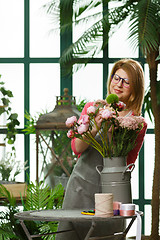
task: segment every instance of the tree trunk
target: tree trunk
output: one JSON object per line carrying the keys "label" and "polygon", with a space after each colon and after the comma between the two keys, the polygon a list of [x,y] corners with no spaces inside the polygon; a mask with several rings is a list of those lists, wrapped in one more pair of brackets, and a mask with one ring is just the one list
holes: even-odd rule
{"label": "tree trunk", "polygon": [[154,174],[153,179],[152,198],[152,203],[151,201],[152,209],[152,220],[151,235],[151,239],[154,240],[158,240],[159,238],[159,205],[160,185],[160,105],[157,104],[157,95],[156,97],[157,91],[156,92],[157,86],[157,72],[158,62],[155,61],[156,57],[158,56],[158,52],[156,51],[151,51],[149,55],[148,53],[147,60],[149,67],[150,79],[151,95],[152,107],[153,111],[155,126],[155,157]]}

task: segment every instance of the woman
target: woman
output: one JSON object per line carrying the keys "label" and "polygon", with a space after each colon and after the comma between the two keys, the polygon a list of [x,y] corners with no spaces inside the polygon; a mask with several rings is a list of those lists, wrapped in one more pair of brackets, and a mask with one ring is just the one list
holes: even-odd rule
{"label": "woman", "polygon": [[[96,170],[96,165],[102,165],[102,157],[99,152],[85,142],[78,138],[74,138],[71,143],[72,149],[79,158],[75,166],[68,183],[63,204],[63,209],[92,209],[95,205],[95,201],[94,197],[95,193],[101,192],[100,177]],[[108,80],[108,94],[115,94],[119,97],[119,101],[125,102],[126,106],[125,111],[119,112],[119,115],[123,117],[132,115],[139,116],[141,113],[144,95],[144,77],[143,70],[141,66],[137,61],[130,59],[122,59],[115,63],[111,72],[110,76]],[[145,124],[143,128],[138,135],[135,148],[131,151],[129,153],[127,157],[127,164],[133,163],[135,162],[142,145],[146,130],[148,124]],[[73,233],[66,233],[65,236],[62,234],[57,235],[57,239],[65,239],[71,240],[84,239],[85,235],[88,231],[88,227],[86,223],[85,224],[77,223],[79,224],[74,224],[74,226],[78,232],[79,238]],[[106,231],[108,235],[112,232],[112,229],[116,229],[117,226],[112,224],[112,228],[107,222],[107,226],[102,227],[102,222],[100,228],[98,225],[93,234],[93,236],[101,236],[101,230],[103,231],[102,236],[104,235],[104,231]],[[97,103],[95,102],[88,102],[85,106],[81,114],[80,120],[83,115],[87,113],[87,108]],[[96,123],[100,128],[102,120],[100,112],[96,117]],[[69,228],[69,223],[65,224],[60,223],[59,230]],[[97,132],[97,128],[93,127],[92,131],[92,135],[98,140]],[[118,225],[119,230],[123,229],[120,222]],[[105,100],[100,100],[103,102]]]}

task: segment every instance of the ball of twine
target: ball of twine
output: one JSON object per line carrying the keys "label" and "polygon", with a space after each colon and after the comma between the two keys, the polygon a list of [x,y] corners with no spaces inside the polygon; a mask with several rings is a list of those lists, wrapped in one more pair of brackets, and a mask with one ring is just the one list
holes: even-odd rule
{"label": "ball of twine", "polygon": [[95,194],[95,216],[102,217],[109,217],[113,216],[113,194],[111,193],[99,193]]}

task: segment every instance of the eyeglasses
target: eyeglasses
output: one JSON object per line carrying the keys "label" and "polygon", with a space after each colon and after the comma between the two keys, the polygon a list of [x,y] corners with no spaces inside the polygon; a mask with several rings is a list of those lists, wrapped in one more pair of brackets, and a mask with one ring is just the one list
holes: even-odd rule
{"label": "eyeglasses", "polygon": [[126,88],[129,88],[130,86],[129,80],[126,78],[122,78],[116,74],[114,74],[113,76],[112,74],[112,79],[113,83],[118,84],[122,79],[122,86]]}

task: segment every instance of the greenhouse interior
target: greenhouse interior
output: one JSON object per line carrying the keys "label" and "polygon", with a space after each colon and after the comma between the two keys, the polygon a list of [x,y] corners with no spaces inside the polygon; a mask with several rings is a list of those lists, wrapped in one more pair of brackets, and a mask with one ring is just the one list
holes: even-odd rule
{"label": "greenhouse interior", "polygon": [[[61,209],[70,177],[78,161],[79,156],[71,148],[71,139],[67,136],[68,128],[66,124],[66,119],[75,115],[78,120],[85,105],[90,102],[94,102],[100,99],[107,99],[108,83],[111,71],[115,63],[121,59],[133,59],[141,64],[144,74],[144,95],[141,115],[147,123],[147,128],[143,143],[131,172],[130,186],[132,202],[138,212],[142,213],[139,222],[137,217],[127,233],[126,239],[138,239],[138,223],[140,227],[140,233],[143,239],[149,239],[158,240],[159,233],[160,199],[160,158],[158,145],[160,141],[160,116],[158,115],[160,108],[159,90],[160,74],[160,2],[152,0],[148,1],[113,0],[6,0],[0,0],[0,7],[0,79],[1,109],[0,146],[0,197],[1,201],[0,212],[0,239],[32,239],[31,235],[39,234],[38,239],[102,239],[94,236],[87,237],[67,238],[65,234],[60,238],[61,234],[51,235],[52,232],[56,232],[58,227],[56,220],[50,221],[25,223],[31,234],[27,235],[20,223],[18,217],[14,218],[14,214],[18,214],[24,211],[36,211],[54,209]],[[117,86],[120,85],[127,91],[126,77],[120,74]],[[130,223],[130,218],[126,220],[126,224]],[[110,84],[115,80],[113,75]],[[18,190],[18,183],[21,190]]]}

